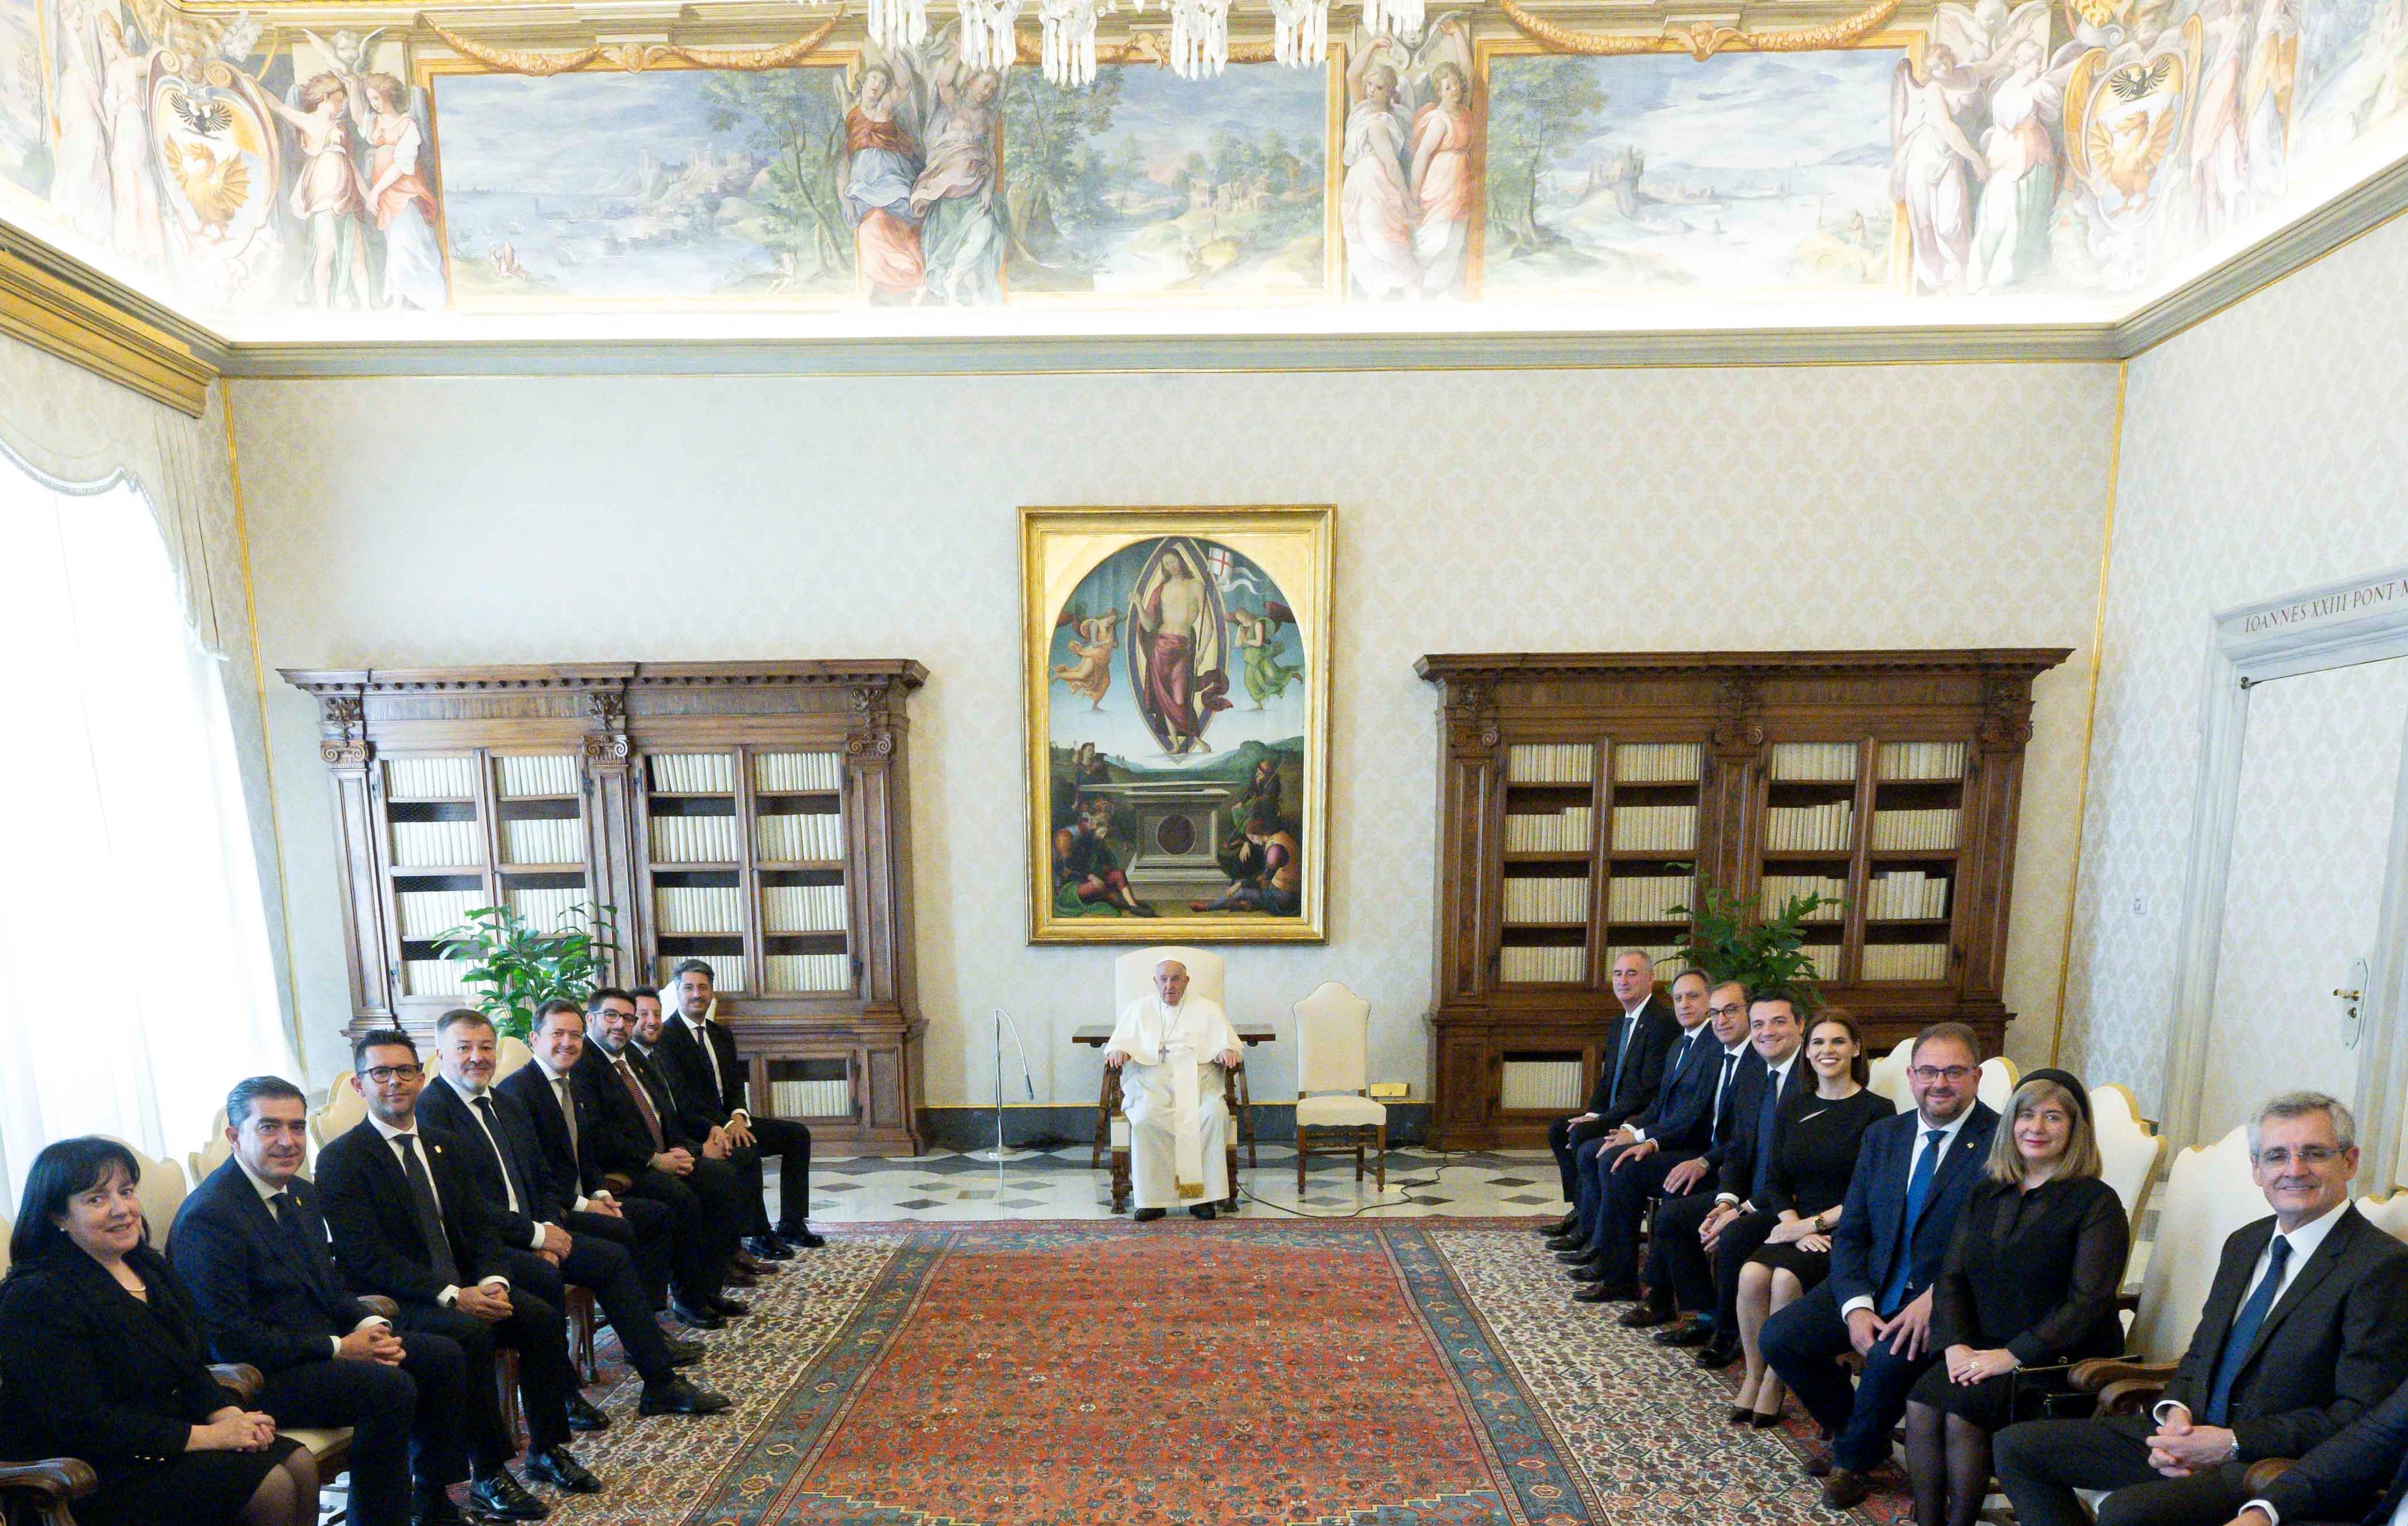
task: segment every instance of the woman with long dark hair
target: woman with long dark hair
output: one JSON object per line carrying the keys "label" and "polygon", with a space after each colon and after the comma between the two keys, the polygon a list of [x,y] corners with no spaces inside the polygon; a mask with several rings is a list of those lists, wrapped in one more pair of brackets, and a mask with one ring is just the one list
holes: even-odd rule
{"label": "woman with long dark hair", "polygon": [[138,1195],[139,1164],[122,1144],[83,1136],[47,1146],[32,1163],[10,1243],[11,1267],[0,1286],[0,1455],[76,1457],[92,1465],[99,1477],[96,1490],[75,1503],[76,1518],[89,1526],[315,1526],[320,1481],[310,1453],[276,1435],[273,1418],[232,1404],[205,1363],[202,1324],[179,1280],[148,1242]]}

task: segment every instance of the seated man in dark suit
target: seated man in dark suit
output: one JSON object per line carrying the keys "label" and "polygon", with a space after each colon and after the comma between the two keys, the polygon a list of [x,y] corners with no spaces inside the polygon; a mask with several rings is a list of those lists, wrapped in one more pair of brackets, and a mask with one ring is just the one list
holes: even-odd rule
{"label": "seated man in dark suit", "polygon": [[[1828,1456],[1809,1464],[1809,1475],[1824,1476],[1824,1499],[1832,1509],[1852,1508],[1870,1493],[1865,1475],[1886,1461],[1914,1381],[1940,1357],[1928,1341],[1933,1292],[1961,1207],[1983,1172],[1999,1115],[1978,1100],[1979,1039],[1970,1028],[1951,1021],[1926,1028],[1914,1041],[1908,1075],[1916,1110],[1883,1120],[1866,1130],[1841,1218],[1832,1231],[1828,1279],[1767,1321],[1759,1340],[1764,1356],[1816,1419],[1836,1437]],[[1852,1348],[1864,1360],[1861,1376],[1853,1386],[1838,1359]]]}
{"label": "seated man in dark suit", "polygon": [[2358,1526],[2408,1526],[2408,1381],[2404,1381],[2382,1405],[2363,1415],[2301,1458],[2258,1497],[2249,1500],[2229,1526],[2314,1526],[2315,1522],[2355,1523]]}
{"label": "seated man in dark suit", "polygon": [[306,1150],[306,1099],[298,1087],[278,1077],[258,1077],[239,1082],[226,1097],[227,1136],[235,1153],[185,1198],[172,1228],[167,1258],[194,1298],[215,1362],[253,1365],[265,1379],[254,1405],[287,1428],[350,1428],[351,1519],[362,1526],[452,1526],[465,1521],[445,1490],[468,1474],[458,1433],[464,1359],[455,1342],[427,1330],[401,1335],[340,1285],[308,1182],[299,1177]]}
{"label": "seated man in dark suit", "polygon": [[[808,1226],[811,1135],[807,1126],[796,1120],[756,1115],[747,1105],[747,1069],[739,1058],[732,1034],[714,1018],[715,993],[710,967],[699,960],[686,960],[672,970],[677,1013],[665,1026],[660,1047],[681,1077],[680,1090],[696,1122],[723,1124],[738,1149],[752,1151],[757,1157],[775,1156],[780,1163],[780,1212],[773,1231],[762,1204],[752,1219],[747,1248],[769,1258],[781,1249],[816,1248],[824,1242]],[[640,1018],[646,990],[635,991]],[[761,1203],[757,1190],[749,1206]]]}
{"label": "seated man in dark suit", "polygon": [[[1665,1058],[1680,1030],[1668,1002],[1654,991],[1653,962],[1646,954],[1631,948],[1614,958],[1609,979],[1623,1011],[1613,1020],[1609,1040],[1588,1105],[1583,1113],[1555,1120],[1549,1127],[1549,1143],[1559,1168],[1563,1198],[1576,1204],[1579,1185],[1575,1172],[1576,1153],[1580,1146],[1612,1132],[1647,1108],[1660,1085]],[[1561,1219],[1541,1231],[1550,1235],[1570,1233],[1579,1223],[1576,1205]]]}
{"label": "seated man in dark suit", "polygon": [[[499,1224],[513,1285],[557,1305],[567,1284],[590,1290],[617,1333],[630,1363],[644,1380],[638,1414],[706,1415],[728,1408],[728,1401],[679,1376],[675,1365],[700,1358],[700,1344],[681,1341],[674,1348],[653,1321],[651,1301],[626,1247],[597,1233],[570,1234],[549,1214],[554,1197],[534,1135],[534,1124],[519,1099],[495,1091],[496,1034],[489,1020],[474,1009],[455,1008],[437,1019],[436,1040],[439,1074],[422,1092],[417,1110],[426,1123],[462,1141],[485,1204]],[[572,1387],[570,1419],[576,1429],[600,1429],[606,1422]],[[580,1408],[596,1423],[577,1426]]]}
{"label": "seated man in dark suit", "polygon": [[746,1305],[719,1291],[737,1277],[737,1240],[742,1220],[739,1180],[723,1161],[710,1158],[707,1141],[691,1138],[652,1096],[633,1049],[634,1005],[628,991],[605,986],[587,999],[585,1044],[574,1068],[601,1120],[589,1143],[602,1170],[630,1177],[630,1196],[665,1203],[676,1216],[675,1241],[685,1250],[674,1312],[687,1323],[708,1329],[749,1312]]}
{"label": "seated man in dark suit", "polygon": [[1751,991],[1748,1004],[1751,1049],[1760,1064],[1736,1077],[1730,1133],[1706,1188],[1666,1200],[1654,1223],[1655,1262],[1672,1287],[1675,1305],[1699,1316],[1682,1327],[1657,1333],[1659,1345],[1700,1348],[1697,1362],[1707,1369],[1727,1366],[1740,1356],[1735,1309],[1722,1305],[1713,1275],[1713,1253],[1719,1230],[1765,1190],[1783,1111],[1814,1084],[1802,1054],[1806,1025],[1799,1001],[1784,989]]}
{"label": "seated man in dark suit", "polygon": [[2083,1526],[2088,1518],[2073,1490],[2110,1490],[2097,1515],[2101,1526],[2177,1526],[2230,1519],[2246,1503],[2245,1470],[2258,1458],[2308,1456],[2388,1398],[2408,1372],[2408,1250],[2351,1206],[2348,1185],[2358,1165],[2354,1119],[2344,1104],[2317,1092],[2279,1095],[2260,1108],[2248,1129],[2255,1178],[2275,1213],[2229,1235],[2194,1336],[2162,1398],[2146,1416],[2027,1422],[2000,1432],[1995,1445],[1995,1469],[2024,1526]]}
{"label": "seated man in dark suit", "polygon": [[683,1077],[661,1048],[666,1022],[657,991],[648,998],[629,992],[637,1012],[624,1055],[628,1067],[662,1118],[673,1120],[700,1158],[724,1169],[734,1180],[738,1242],[729,1276],[732,1286],[755,1287],[762,1276],[778,1273],[794,1253],[781,1242],[760,1238],[756,1256],[751,1223],[762,1214],[763,1172],[757,1150],[737,1145],[732,1128],[697,1102]]}
{"label": "seated man in dark suit", "polygon": [[403,1329],[439,1332],[460,1344],[465,1359],[464,1391],[474,1509],[509,1519],[541,1519],[550,1510],[512,1478],[507,1464],[516,1448],[494,1386],[495,1347],[516,1350],[522,1405],[531,1440],[525,1470],[535,1479],[575,1492],[599,1492],[601,1486],[567,1448],[566,1397],[571,1376],[560,1309],[510,1286],[494,1221],[475,1185],[462,1141],[420,1127],[415,1106],[424,1081],[414,1041],[399,1030],[370,1030],[354,1040],[352,1083],[367,1103],[367,1118],[322,1148],[318,1163],[320,1199],[338,1266],[354,1291],[379,1293],[398,1303]]}

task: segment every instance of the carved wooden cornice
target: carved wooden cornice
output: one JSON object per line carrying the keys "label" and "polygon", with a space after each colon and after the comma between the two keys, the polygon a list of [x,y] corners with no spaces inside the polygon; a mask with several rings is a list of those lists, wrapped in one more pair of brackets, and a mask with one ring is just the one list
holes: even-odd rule
{"label": "carved wooden cornice", "polygon": [[1970,649],[1752,652],[1510,653],[1426,655],[1415,663],[1415,673],[1426,680],[1454,687],[1474,677],[1492,684],[1513,681],[1732,676],[1758,682],[1794,677],[1935,675],[1945,676],[2020,676],[2027,681],[2065,661],[2072,649]]}
{"label": "carved wooden cornice", "polygon": [[637,688],[707,687],[789,687],[817,689],[915,690],[924,682],[927,669],[915,660],[761,662],[716,664],[665,663],[514,664],[449,668],[340,670],[279,669],[287,683],[314,693],[330,688],[366,695],[400,693],[552,691],[576,692],[607,691],[618,695]]}

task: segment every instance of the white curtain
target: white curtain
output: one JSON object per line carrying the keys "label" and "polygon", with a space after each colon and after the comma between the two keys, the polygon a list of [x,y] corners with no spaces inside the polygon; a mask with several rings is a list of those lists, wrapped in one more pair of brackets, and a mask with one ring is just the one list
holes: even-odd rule
{"label": "white curtain", "polygon": [[34,1154],[48,1141],[90,1132],[115,1134],[152,1156],[173,1159],[200,1147],[228,1085],[248,1074],[298,1072],[279,1004],[264,903],[221,670],[188,615],[190,592],[162,535],[160,516],[122,472],[86,485],[48,478],[0,445],[0,649],[11,653],[8,735],[0,740],[0,938],[14,991],[0,1007],[0,1194],[10,1212]]}

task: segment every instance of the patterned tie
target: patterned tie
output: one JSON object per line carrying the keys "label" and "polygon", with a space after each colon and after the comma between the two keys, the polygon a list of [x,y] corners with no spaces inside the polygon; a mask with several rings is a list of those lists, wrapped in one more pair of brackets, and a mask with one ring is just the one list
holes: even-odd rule
{"label": "patterned tie", "polygon": [[659,1116],[653,1105],[647,1091],[634,1074],[624,1054],[614,1057],[613,1066],[632,1096],[643,1118],[650,1134],[655,1155],[666,1150],[665,1138]]}
{"label": "patterned tie", "polygon": [[2291,1248],[2289,1240],[2278,1234],[2270,1241],[2268,1270],[2235,1316],[2214,1374],[2204,1418],[2206,1424],[2221,1426],[2226,1423],[2233,1389],[2255,1339],[2277,1299]]}
{"label": "patterned tie", "polygon": [[472,1105],[479,1115],[480,1123],[502,1171],[509,1212],[523,1212],[523,1206],[528,1200],[509,1153],[503,1144],[494,1104],[490,1094],[480,1094],[473,1100]]}
{"label": "patterned tie", "polygon": [[447,1284],[457,1285],[460,1276],[427,1169],[418,1152],[416,1135],[406,1133],[394,1135],[408,1184],[418,1226],[428,1249],[430,1269]]}
{"label": "patterned tie", "polygon": [[1932,1127],[1925,1132],[1926,1148],[1921,1151],[1911,1173],[1899,1238],[1894,1251],[1894,1264],[1883,1291],[1882,1307],[1876,1311],[1885,1317],[1894,1313],[1905,1301],[1913,1262],[1913,1237],[1939,1163],[1946,1130]]}

